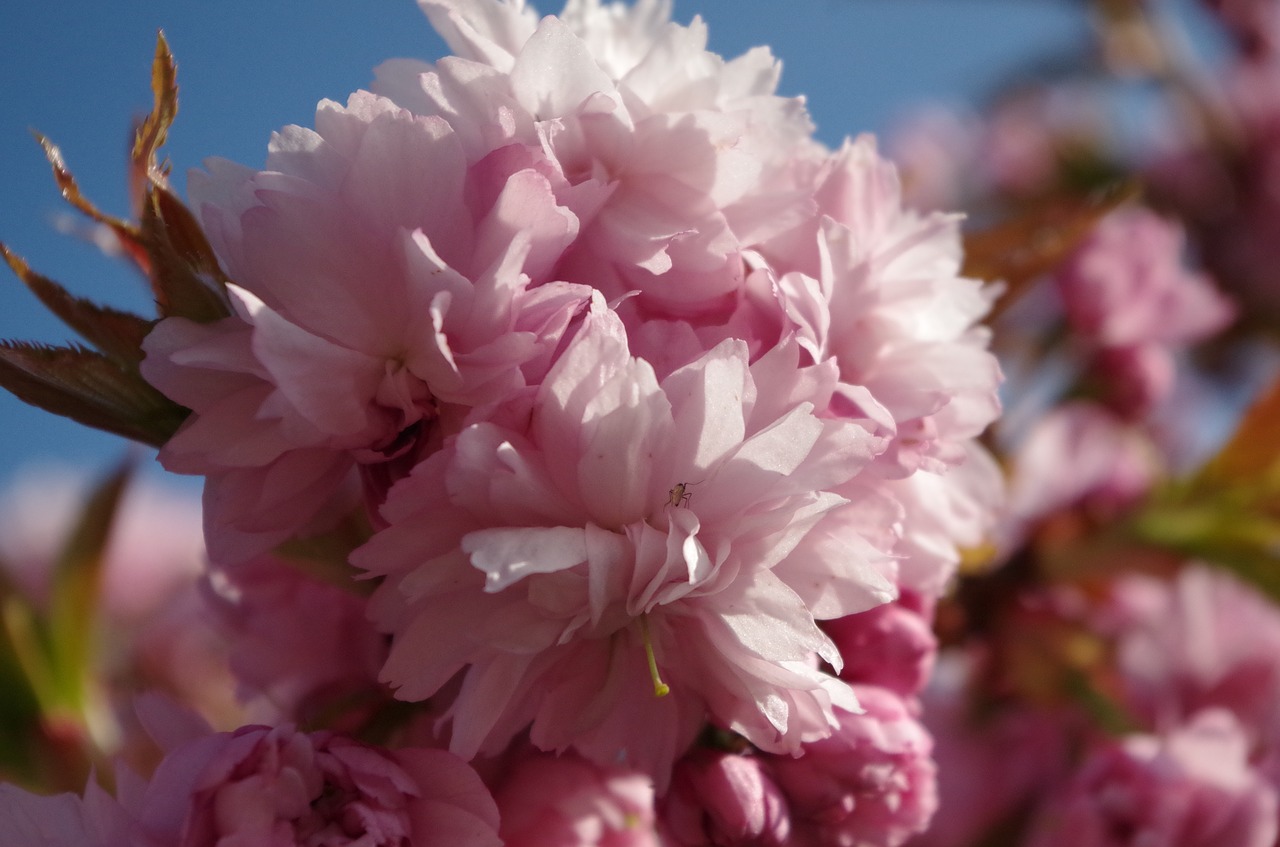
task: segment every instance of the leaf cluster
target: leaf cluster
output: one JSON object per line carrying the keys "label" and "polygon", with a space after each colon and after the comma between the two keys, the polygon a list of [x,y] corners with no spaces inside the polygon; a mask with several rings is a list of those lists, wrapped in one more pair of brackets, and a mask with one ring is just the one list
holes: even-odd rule
{"label": "leaf cluster", "polygon": [[105,214],[84,195],[55,143],[37,135],[62,197],[78,211],[113,234],[127,259],[149,282],[158,311],[154,319],[98,305],[72,294],[61,284],[35,271],[8,246],[0,244],[0,254],[16,275],[50,310],[89,345],[51,346],[15,340],[0,341],[0,384],[25,402],[93,427],[152,445],[164,444],[189,413],[149,385],[139,373],[144,339],[158,319],[173,317],[208,323],[231,315],[225,287],[228,281],[195,218],[168,185],[168,164],[158,156],[178,109],[176,66],[162,32],[158,37],[151,78],[153,104],[150,113],[135,127],[129,162],[130,189],[136,221]]}

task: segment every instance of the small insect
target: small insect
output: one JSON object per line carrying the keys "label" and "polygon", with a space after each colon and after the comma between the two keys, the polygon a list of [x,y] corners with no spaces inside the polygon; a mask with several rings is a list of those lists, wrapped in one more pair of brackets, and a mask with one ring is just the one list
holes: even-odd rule
{"label": "small insect", "polygon": [[687,505],[693,494],[687,490],[693,483],[680,482],[669,491],[668,504],[673,507],[678,507]]}

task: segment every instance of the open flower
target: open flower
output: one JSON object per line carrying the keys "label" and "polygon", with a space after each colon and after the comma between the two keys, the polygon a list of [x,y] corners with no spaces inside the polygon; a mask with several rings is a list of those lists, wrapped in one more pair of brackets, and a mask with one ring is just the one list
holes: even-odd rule
{"label": "open flower", "polygon": [[1275,775],[1280,775],[1280,613],[1266,597],[1224,571],[1201,563],[1184,567],[1172,581],[1132,573],[1117,582],[1108,614],[1117,630],[1117,662],[1130,706],[1147,721],[1187,720],[1200,711],[1224,708],[1232,713]]}
{"label": "open flower", "polygon": [[512,144],[550,162],[563,181],[566,200],[571,193],[584,211],[582,237],[560,266],[559,278],[599,287],[610,299],[638,291],[635,307],[646,313],[673,316],[704,315],[732,310],[747,277],[741,249],[799,222],[812,203],[789,179],[798,159],[821,151],[809,138],[812,126],[800,99],[776,96],[780,66],[763,47],[729,61],[707,50],[707,28],[699,18],[686,27],[670,22],[670,3],[647,0],[632,7],[595,0],[572,0],[560,15],[541,18],[523,2],[504,0],[425,0],[420,5],[456,55],[432,65],[401,60],[381,66],[374,88],[420,114],[451,116],[469,112],[468,157],[510,156]]}
{"label": "open flower", "polygon": [[1094,357],[1093,370],[1102,376],[1110,405],[1125,416],[1141,419],[1166,400],[1173,388],[1176,372],[1175,355],[1180,349],[1219,332],[1236,318],[1235,304],[1216,290],[1208,277],[1187,267],[1183,259],[1185,237],[1179,225],[1143,208],[1131,208],[1107,214],[1057,273],[1056,281],[1068,322]]}
{"label": "open flower", "polygon": [[384,676],[405,700],[429,698],[458,672],[463,678],[451,710],[453,750],[467,758],[481,750],[496,752],[527,726],[534,744],[549,751],[572,747],[596,762],[636,766],[664,786],[671,764],[709,718],[771,751],[796,752],[802,742],[831,732],[834,704],[856,709],[847,685],[817,669],[815,655],[838,667],[840,658],[805,601],[831,582],[853,585],[843,596],[863,599],[860,607],[827,599],[830,617],[875,605],[858,586],[860,564],[839,544],[806,548],[804,561],[794,561],[798,544],[822,517],[848,504],[828,489],[851,478],[870,461],[880,442],[854,422],[815,417],[812,402],[792,402],[794,371],[781,382],[748,366],[742,343],[725,342],[659,383],[645,361],[629,357],[623,326],[599,303],[538,391],[526,416],[471,425],[394,488],[382,512],[389,525],[353,555],[354,564],[386,579],[372,600],[374,616],[394,637]]}
{"label": "open flower", "polygon": [[873,686],[856,687],[864,711],[859,714],[839,714],[839,728],[831,736],[806,745],[803,755],[797,758],[771,757],[770,768],[790,807],[795,840],[789,843],[812,845],[842,844],[896,847],[925,829],[937,808],[936,770],[931,757],[932,741],[926,730],[911,717],[903,701],[890,691]]}
{"label": "open flower", "polygon": [[324,715],[335,728],[338,715],[355,707],[379,704],[387,695],[376,679],[386,652],[385,639],[366,618],[364,599],[352,592],[305,574],[295,563],[272,555],[263,555],[233,567],[212,570],[205,592],[226,643],[230,668],[238,684],[240,699],[251,706],[253,719],[272,722],[284,720],[307,724]]}
{"label": "open flower", "polygon": [[0,785],[0,817],[5,823],[5,844],[33,847],[223,847],[227,845],[272,845],[296,847],[500,847],[497,811],[492,798],[473,769],[445,751],[425,749],[389,750],[368,746],[328,732],[305,734],[288,727],[247,726],[224,734],[191,733],[175,724],[160,733],[174,735],[173,745],[148,781],[122,769],[117,799],[90,781],[82,798],[69,794],[41,798],[9,785]]}
{"label": "open flower", "polygon": [[1226,711],[1210,710],[1195,716],[1191,721],[1162,737],[1137,735],[1097,748],[1036,820],[1028,843],[1034,847],[1069,845],[1076,847],[1205,847],[1230,844],[1242,847],[1272,847],[1277,836],[1277,790],[1248,764],[1248,744],[1239,724]]}
{"label": "open flower", "polygon": [[832,360],[840,367],[839,409],[871,417],[895,436],[892,447],[879,462],[888,476],[904,476],[920,467],[940,472],[965,460],[966,443],[978,435],[999,413],[1000,368],[988,349],[989,332],[976,324],[989,309],[993,290],[960,275],[961,250],[958,215],[922,214],[903,208],[897,170],[877,153],[873,137],[863,136],[830,156],[816,178],[817,216],[784,237],[769,242],[762,252],[778,279],[784,305],[802,346],[816,362]]}
{"label": "open flower", "polygon": [[572,755],[549,755],[522,745],[502,759],[493,787],[501,818],[500,833],[506,847],[659,847],[654,819],[654,788],[651,780],[641,774],[623,769],[599,766]]}
{"label": "open flower", "polygon": [[211,847],[229,843],[388,847],[410,844],[420,847],[497,847],[497,812],[492,799],[473,770],[445,751],[421,749],[382,750],[328,733],[303,734],[287,727],[247,726],[236,731],[194,738],[176,747],[166,757],[148,783],[121,800],[149,837],[164,847]]}
{"label": "open flower", "polygon": [[357,465],[375,469],[431,440],[436,426],[454,410],[494,401],[521,386],[546,345],[553,345],[583,296],[556,284],[527,291],[577,233],[578,219],[558,204],[545,178],[532,169],[509,174],[499,190],[477,200],[461,145],[449,124],[439,117],[415,117],[383,98],[361,91],[344,107],[326,100],[318,109],[316,131],[292,126],[273,138],[266,171],[257,172],[215,159],[208,174],[192,174],[191,193],[205,229],[234,283],[228,289],[234,314],[209,326],[174,317],[161,322],[146,340],[145,378],[195,413],[161,451],[161,461],[172,471],[206,474],[205,516],[210,554],[217,561],[241,560],[301,531],[332,502]]}

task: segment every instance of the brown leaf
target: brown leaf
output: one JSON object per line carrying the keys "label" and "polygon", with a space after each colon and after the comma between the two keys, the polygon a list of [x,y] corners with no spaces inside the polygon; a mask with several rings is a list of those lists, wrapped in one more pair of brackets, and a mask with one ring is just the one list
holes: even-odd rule
{"label": "brown leaf", "polygon": [[63,198],[76,209],[98,223],[108,227],[116,237],[125,254],[145,273],[148,266],[145,252],[137,226],[129,221],[104,213],[82,194],[74,177],[66,165],[59,148],[43,135],[34,133],[52,169],[55,181]]}
{"label": "brown leaf", "polygon": [[215,321],[232,314],[225,293],[226,278],[221,270],[203,233],[186,207],[164,187],[158,184],[152,186],[142,213],[142,233],[151,264],[151,284],[160,314],[165,317],[179,316],[203,323]]}
{"label": "brown leaf", "polygon": [[1218,454],[1202,470],[1200,476],[1203,481],[1218,485],[1242,484],[1251,488],[1259,484],[1280,488],[1280,379],[1277,379],[1254,403],[1245,414],[1235,432]]}
{"label": "brown leaf", "polygon": [[92,427],[156,446],[163,444],[175,431],[189,412],[165,397],[143,380],[137,371],[96,352],[81,348],[48,346],[8,341],[0,343],[0,384],[25,402]]}
{"label": "brown leaf", "polygon": [[130,190],[136,214],[139,218],[139,241],[146,254],[151,285],[161,317],[180,316],[200,322],[209,322],[229,315],[231,311],[225,296],[226,279],[206,238],[193,215],[168,187],[168,164],[158,162],[158,153],[178,112],[178,91],[174,59],[162,31],[158,35],[151,76],[153,103],[151,111],[136,128],[130,155]]}
{"label": "brown leaf", "polygon": [[1103,216],[1135,198],[1139,192],[1137,184],[1131,182],[1117,184],[1108,189],[1085,196],[1056,197],[1025,209],[1003,222],[983,231],[966,235],[964,276],[1004,282],[1007,289],[992,311],[998,313],[1019,296],[1028,284],[1052,270],[1069,256]]}
{"label": "brown leaf", "polygon": [[152,67],[151,80],[153,103],[151,111],[136,128],[130,154],[130,187],[135,209],[140,215],[150,183],[167,183],[167,167],[157,163],[157,151],[166,142],[168,131],[178,113],[178,90],[176,80],[176,64],[163,33],[159,30]]}
{"label": "brown leaf", "polygon": [[58,283],[33,271],[23,259],[0,243],[0,254],[14,272],[40,300],[46,307],[83,338],[105,355],[120,362],[136,365],[143,357],[141,345],[153,322],[134,314],[98,305],[70,294]]}
{"label": "brown leaf", "polygon": [[152,110],[137,128],[131,152],[131,159],[136,163],[150,164],[154,162],[154,154],[166,141],[168,131],[178,113],[178,89],[176,81],[176,63],[162,31],[158,31],[151,75],[151,88],[153,96]]}

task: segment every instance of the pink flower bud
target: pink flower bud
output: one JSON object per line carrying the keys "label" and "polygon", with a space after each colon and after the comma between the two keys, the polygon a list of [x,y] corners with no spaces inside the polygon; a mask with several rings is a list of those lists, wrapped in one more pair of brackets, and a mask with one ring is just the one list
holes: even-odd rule
{"label": "pink flower bud", "polygon": [[637,772],[602,767],[571,754],[555,756],[528,748],[505,762],[495,794],[502,820],[501,833],[506,847],[658,847],[654,808],[654,787],[651,779]]}
{"label": "pink flower bud", "polygon": [[897,603],[888,603],[870,610],[825,623],[823,627],[835,643],[844,661],[840,677],[851,682],[879,685],[905,698],[917,694],[927,681],[932,670],[938,643],[924,617]]}
{"label": "pink flower bud", "polygon": [[922,726],[912,719],[902,701],[888,689],[857,685],[858,700],[866,711],[862,714],[840,713],[840,726],[830,737],[808,744],[799,758],[773,757],[770,762],[776,780],[790,806],[796,834],[814,844],[862,844],[895,847],[926,828],[937,806],[935,766],[931,758],[932,740]]}
{"label": "pink flower bud", "polygon": [[664,802],[663,820],[672,841],[680,846],[713,845],[720,847],[736,847],[740,845],[782,845],[788,843],[790,820],[785,800],[765,769],[763,758],[697,749],[677,764],[671,789]]}

